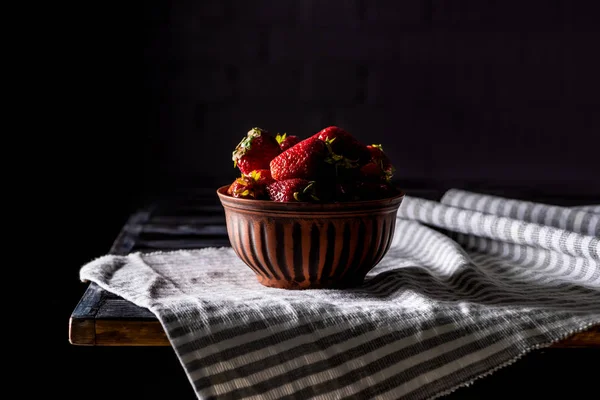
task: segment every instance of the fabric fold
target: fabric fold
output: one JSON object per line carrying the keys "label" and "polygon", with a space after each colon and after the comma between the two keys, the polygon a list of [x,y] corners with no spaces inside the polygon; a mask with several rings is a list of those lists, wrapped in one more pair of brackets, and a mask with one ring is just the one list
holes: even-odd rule
{"label": "fabric fold", "polygon": [[446,205],[433,201],[417,198],[408,197],[401,206],[398,213],[399,217],[418,221],[423,223],[455,232],[474,235],[504,242],[533,246],[555,251],[574,256],[600,260],[600,238],[596,236],[586,235],[564,229],[556,228],[549,226],[526,222],[512,218],[485,213]]}
{"label": "fabric fold", "polygon": [[565,230],[589,236],[600,236],[600,215],[598,215],[598,207],[568,208],[526,201],[516,200],[490,195],[484,195],[463,190],[451,189],[445,193],[440,202],[445,205],[513,219]]}

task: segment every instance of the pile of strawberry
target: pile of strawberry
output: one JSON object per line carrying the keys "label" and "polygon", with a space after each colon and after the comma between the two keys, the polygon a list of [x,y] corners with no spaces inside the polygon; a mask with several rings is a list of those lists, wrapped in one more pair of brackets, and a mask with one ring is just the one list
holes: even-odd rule
{"label": "pile of strawberry", "polygon": [[395,169],[380,145],[364,145],[343,129],[335,126],[330,126],[303,140],[296,136],[278,135],[274,136],[261,128],[252,128],[236,147],[233,154],[234,167],[238,167],[242,174],[229,186],[228,193],[234,197],[269,200],[281,202],[338,202],[379,199],[394,196],[399,190],[390,182]]}

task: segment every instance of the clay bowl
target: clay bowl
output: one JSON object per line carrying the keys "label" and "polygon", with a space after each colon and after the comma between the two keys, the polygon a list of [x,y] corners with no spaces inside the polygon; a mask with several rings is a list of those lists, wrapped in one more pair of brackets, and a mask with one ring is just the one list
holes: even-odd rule
{"label": "clay bowl", "polygon": [[344,288],[359,286],[368,272],[377,265],[389,249],[394,234],[397,211],[404,197],[403,192],[394,197],[378,200],[323,204],[311,203],[284,203],[260,200],[234,198],[227,194],[228,185],[218,189],[217,193],[225,212],[228,235],[233,249],[243,262],[254,271],[260,283],[266,286],[287,289]]}

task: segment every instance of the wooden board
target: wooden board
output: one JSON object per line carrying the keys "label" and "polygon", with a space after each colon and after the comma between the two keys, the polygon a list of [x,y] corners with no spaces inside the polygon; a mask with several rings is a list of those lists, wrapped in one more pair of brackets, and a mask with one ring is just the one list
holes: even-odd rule
{"label": "wooden board", "polygon": [[169,346],[170,344],[158,319],[149,311],[99,288],[95,283],[90,283],[80,302],[70,318],[69,340],[73,345],[102,346]]}
{"label": "wooden board", "polygon": [[[114,254],[126,254],[132,251],[151,251],[181,248],[201,248],[211,246],[229,246],[223,211],[213,190],[202,190],[171,197],[157,199],[131,216],[116,239],[110,251]],[[91,282],[71,315],[69,327],[69,340],[73,345],[92,346],[169,346],[170,344],[160,323],[152,313],[102,289]],[[552,348],[600,348],[600,325],[583,332],[578,333],[552,346]],[[568,205],[583,204],[575,199],[565,199],[560,200],[520,195],[513,198],[527,198],[548,203]],[[439,198],[441,191],[429,190],[414,190],[411,194],[425,198]],[[509,195],[504,190],[501,195]]]}

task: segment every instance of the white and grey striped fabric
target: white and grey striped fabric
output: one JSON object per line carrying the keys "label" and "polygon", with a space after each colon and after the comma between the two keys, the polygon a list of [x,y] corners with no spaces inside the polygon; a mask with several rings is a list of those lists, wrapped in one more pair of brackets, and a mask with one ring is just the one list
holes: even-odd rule
{"label": "white and grey striped fabric", "polygon": [[81,268],[80,279],[94,283],[156,313],[199,399],[338,399],[342,398],[421,399],[439,397],[511,363],[530,350],[550,344],[600,322],[600,208],[574,209],[550,206],[450,190],[439,203],[407,196],[400,208],[392,247],[379,265],[370,272],[363,286],[355,289],[290,291],[263,287],[229,247],[100,257]]}

